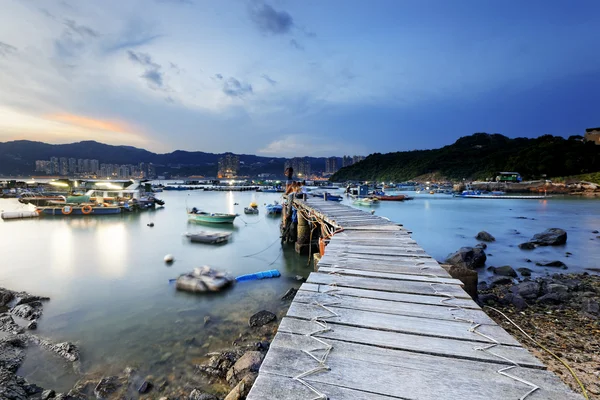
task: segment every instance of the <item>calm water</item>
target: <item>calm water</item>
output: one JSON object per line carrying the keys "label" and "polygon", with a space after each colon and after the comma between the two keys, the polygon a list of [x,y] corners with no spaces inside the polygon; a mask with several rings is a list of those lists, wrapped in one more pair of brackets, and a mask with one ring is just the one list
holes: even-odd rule
{"label": "calm water", "polygon": [[[193,364],[199,362],[206,352],[227,346],[245,327],[249,316],[262,309],[272,310],[282,315],[284,311],[280,297],[289,287],[298,286],[294,275],[308,275],[307,258],[296,255],[291,247],[282,252],[278,239],[278,218],[266,218],[263,205],[279,198],[279,194],[226,192],[161,192],[158,196],[166,201],[166,207],[155,211],[100,218],[53,218],[0,222],[0,250],[3,255],[0,271],[0,286],[51,297],[39,326],[39,333],[56,341],[69,340],[78,343],[82,351],[82,365],[85,372],[104,371],[115,373],[130,365],[142,366],[146,372],[156,375],[175,374],[179,377],[193,374]],[[544,201],[459,199],[444,195],[417,195],[414,201],[383,203],[374,207],[376,213],[401,223],[413,231],[413,236],[428,253],[440,261],[460,247],[477,244],[474,237],[479,230],[486,230],[498,239],[488,247],[488,265],[526,266],[541,274],[556,271],[525,262],[526,257],[534,261],[562,260],[573,271],[600,267],[600,241],[592,231],[600,228],[600,200],[555,198]],[[283,278],[237,284],[233,289],[217,295],[199,296],[176,292],[168,280],[204,264],[238,275],[274,268],[282,272]],[[230,244],[215,246],[189,243],[182,233],[203,230],[220,230],[228,228],[188,224],[185,213],[186,204],[215,212],[236,212],[242,215],[231,229],[233,236]],[[61,390],[68,389],[76,379],[70,368],[59,363],[53,370],[39,363],[45,354],[32,350],[20,372],[39,384]],[[565,246],[523,251],[516,246],[534,234],[550,227],[559,227],[568,231],[568,242]],[[242,208],[254,200],[262,207],[260,216],[245,216]],[[14,200],[0,200],[0,209],[10,210],[24,207]],[[171,266],[165,265],[162,258],[170,252],[177,259]],[[198,346],[191,348],[182,345],[193,336]],[[211,316],[211,322],[204,327],[204,316]]]}

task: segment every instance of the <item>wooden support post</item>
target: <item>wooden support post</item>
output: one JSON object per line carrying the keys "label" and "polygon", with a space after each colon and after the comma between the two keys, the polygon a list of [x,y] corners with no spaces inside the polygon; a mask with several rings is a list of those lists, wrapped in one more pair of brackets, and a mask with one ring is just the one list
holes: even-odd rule
{"label": "wooden support post", "polygon": [[295,248],[297,253],[305,253],[308,249],[310,238],[310,226],[308,222],[299,211],[297,214],[297,238]]}

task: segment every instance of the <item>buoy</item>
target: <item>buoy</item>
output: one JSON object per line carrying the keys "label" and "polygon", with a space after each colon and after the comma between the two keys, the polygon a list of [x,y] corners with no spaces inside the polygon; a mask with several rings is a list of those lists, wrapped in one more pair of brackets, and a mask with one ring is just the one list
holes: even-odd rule
{"label": "buoy", "polygon": [[147,226],[152,227],[154,227],[154,223],[152,222],[148,224],[147,225]]}
{"label": "buoy", "polygon": [[172,263],[174,260],[174,256],[170,254],[167,254],[164,258],[165,263]]}

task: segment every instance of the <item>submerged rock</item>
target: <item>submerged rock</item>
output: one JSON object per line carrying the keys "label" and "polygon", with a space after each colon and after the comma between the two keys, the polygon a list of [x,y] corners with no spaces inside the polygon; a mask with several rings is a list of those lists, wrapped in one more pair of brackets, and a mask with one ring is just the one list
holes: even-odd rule
{"label": "submerged rock", "polygon": [[507,276],[495,276],[490,278],[490,286],[493,287],[506,284],[513,283],[513,279],[511,277]]}
{"label": "submerged rock", "polygon": [[494,274],[504,276],[517,277],[517,273],[516,272],[511,266],[505,265],[507,266],[503,266],[494,268]]}
{"label": "submerged rock", "polygon": [[479,248],[484,250],[487,249],[487,244],[485,243],[478,243],[475,247],[475,248]]}
{"label": "submerged rock", "polygon": [[198,389],[194,389],[189,395],[188,399],[191,400],[218,400],[218,398],[212,394],[206,393]]}
{"label": "submerged rock", "polygon": [[281,298],[281,300],[285,301],[289,301],[293,300],[298,290],[294,288],[290,288]]}
{"label": "submerged rock", "polygon": [[523,277],[527,277],[531,276],[532,272],[532,270],[528,268],[524,267],[520,267],[522,268],[518,268],[517,270]]}
{"label": "submerged rock", "polygon": [[118,390],[121,386],[121,384],[116,376],[106,377],[102,378],[95,388],[94,391],[94,395],[99,399],[105,399]]}
{"label": "submerged rock", "polygon": [[547,263],[541,262],[536,262],[536,264],[537,266],[554,267],[565,269],[569,268],[561,261],[556,260],[558,261],[545,262]]}
{"label": "submerged rock", "polygon": [[263,310],[251,316],[249,320],[249,326],[254,327],[259,327],[267,324],[276,320],[276,315],[271,312],[264,310]]}
{"label": "submerged rock", "polygon": [[541,233],[535,234],[529,242],[535,244],[539,246],[551,246],[562,245],[566,243],[567,239],[567,233],[565,230],[558,228],[551,228]]}
{"label": "submerged rock", "polygon": [[462,247],[456,252],[452,254],[446,259],[446,263],[460,267],[468,268],[469,269],[473,269],[484,266],[485,262],[487,258],[483,249],[470,247]]}
{"label": "submerged rock", "polygon": [[489,233],[485,231],[481,231],[476,235],[476,239],[482,241],[487,242],[491,242],[495,241],[495,238]]}
{"label": "submerged rock", "polygon": [[454,265],[446,265],[442,264],[441,266],[449,273],[452,278],[460,280],[464,285],[464,290],[474,299],[478,298],[477,297],[478,275],[476,271],[467,268]]}
{"label": "submerged rock", "polygon": [[519,248],[523,250],[532,250],[536,248],[536,245],[533,243],[529,242],[525,242],[518,245]]}

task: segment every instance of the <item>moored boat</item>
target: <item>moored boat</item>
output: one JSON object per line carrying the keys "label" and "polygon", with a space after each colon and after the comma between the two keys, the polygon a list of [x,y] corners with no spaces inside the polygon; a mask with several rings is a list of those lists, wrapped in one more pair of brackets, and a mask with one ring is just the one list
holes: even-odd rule
{"label": "moored boat", "polygon": [[405,195],[387,195],[383,194],[385,195],[377,195],[374,197],[381,201],[402,201],[407,199],[407,196]]}
{"label": "moored boat", "polygon": [[121,208],[117,206],[91,205],[92,204],[78,205],[68,205],[43,206],[35,208],[39,214],[54,216],[86,216],[109,215],[121,213]]}
{"label": "moored boat", "polygon": [[210,213],[202,211],[194,207],[188,211],[188,220],[195,222],[208,223],[212,223],[221,224],[228,223],[232,224],[238,215],[239,214],[215,213]]}
{"label": "moored boat", "polygon": [[272,215],[277,214],[281,214],[283,209],[283,206],[280,204],[276,202],[274,204],[270,204],[266,206],[267,212],[267,214]]}
{"label": "moored boat", "polygon": [[186,233],[185,236],[189,238],[191,242],[195,243],[216,244],[223,243],[228,241],[232,233],[224,232],[213,232],[199,231],[201,232],[190,233]]}
{"label": "moored boat", "polygon": [[315,197],[324,198],[325,200],[332,201],[338,201],[338,202],[343,200],[343,197],[339,195],[332,194],[328,192],[314,192],[309,194],[313,197]]}
{"label": "moored boat", "polygon": [[259,214],[258,204],[255,203],[255,202],[251,202],[249,206],[244,208],[244,213],[252,215],[252,214],[256,215]]}
{"label": "moored boat", "polygon": [[370,206],[378,203],[379,201],[378,199],[374,198],[359,198],[354,201],[353,204],[357,205],[366,206]]}

